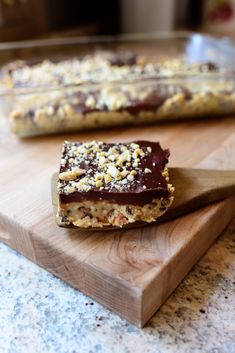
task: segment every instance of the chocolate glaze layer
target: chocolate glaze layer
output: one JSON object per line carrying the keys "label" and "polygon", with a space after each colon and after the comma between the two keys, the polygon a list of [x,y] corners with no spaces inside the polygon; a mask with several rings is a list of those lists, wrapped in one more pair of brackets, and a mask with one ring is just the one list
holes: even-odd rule
{"label": "chocolate glaze layer", "polygon": [[[142,111],[154,111],[162,106],[163,103],[169,98],[173,97],[175,94],[180,93],[184,94],[185,100],[191,99],[192,95],[189,90],[185,88],[178,85],[172,86],[170,88],[166,85],[160,84],[162,85],[157,84],[155,85],[151,85],[152,89],[147,96],[143,99],[133,99],[127,90],[125,93],[126,97],[126,103],[121,106],[120,108],[115,110],[117,112],[124,112],[126,111],[133,115],[138,115]],[[104,104],[100,106],[96,104],[92,107],[88,106],[86,103],[88,97],[93,97],[96,102],[99,102],[100,96],[100,92],[96,91],[84,92],[80,91],[66,97],[66,103],[72,106],[73,110],[78,113],[82,114],[86,114],[94,112],[107,112],[111,111],[108,106]],[[51,102],[47,104],[53,107],[56,113],[63,105],[55,104]],[[37,110],[31,110],[27,112],[29,117],[33,118]],[[74,104],[74,99],[78,99],[78,103]],[[143,87],[143,91],[144,89],[147,87]],[[117,92],[118,95],[118,89]]]}
{"label": "chocolate glaze layer", "polygon": [[[133,99],[128,91],[125,92],[126,96],[126,103],[116,110],[118,112],[126,111],[133,115],[138,115],[142,111],[154,111],[160,107],[167,99],[173,96],[178,93],[184,94],[186,100],[191,99],[192,95],[187,89],[178,85],[172,85],[169,89],[169,85],[159,84],[151,85],[151,90],[147,96],[143,99]],[[89,96],[93,96],[96,101],[99,101],[99,97],[100,93],[97,91],[86,93],[77,93],[80,102],[76,105],[72,104],[74,110],[80,113],[85,114],[93,112],[104,111],[110,111],[107,105],[102,105],[104,106],[98,108],[97,106],[92,108],[86,105],[86,101]],[[145,90],[147,86],[143,86],[143,90]],[[69,102],[69,96],[68,98],[68,104]]]}
{"label": "chocolate glaze layer", "polygon": [[[165,198],[169,197],[169,193],[166,180],[162,175],[162,171],[163,171],[170,155],[169,150],[163,150],[158,142],[140,141],[133,141],[136,143],[143,149],[147,148],[148,146],[152,148],[152,152],[143,158],[141,160],[140,170],[135,177],[134,181],[131,183],[131,187],[125,191],[120,192],[115,189],[109,189],[107,185],[102,191],[94,186],[92,189],[87,192],[82,192],[76,191],[69,194],[61,193],[59,195],[60,202],[62,203],[81,202],[86,200],[95,201],[99,201],[104,200],[110,202],[124,205],[129,204],[142,206],[146,204],[151,203],[153,199]],[[96,169],[95,165],[99,162],[95,160],[92,165],[84,162],[80,165],[81,168],[87,170],[92,169],[93,173],[95,173]],[[69,167],[66,165],[60,168],[60,172],[64,172]],[[145,168],[151,169],[153,173],[143,173]],[[105,144],[106,149],[115,145],[113,144]],[[68,151],[65,150],[62,156],[63,159]],[[123,144],[128,146],[130,143]],[[146,189],[142,188],[146,185]]]}

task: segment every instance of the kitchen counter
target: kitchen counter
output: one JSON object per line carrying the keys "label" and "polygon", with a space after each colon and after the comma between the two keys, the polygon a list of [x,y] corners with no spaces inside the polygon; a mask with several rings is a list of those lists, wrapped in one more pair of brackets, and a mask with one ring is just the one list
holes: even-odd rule
{"label": "kitchen counter", "polygon": [[0,353],[93,353],[97,352],[106,353],[166,353],[170,352],[235,353],[235,218],[215,244],[189,274],[147,325],[144,329],[140,329],[128,323],[55,277],[2,244],[0,244]]}

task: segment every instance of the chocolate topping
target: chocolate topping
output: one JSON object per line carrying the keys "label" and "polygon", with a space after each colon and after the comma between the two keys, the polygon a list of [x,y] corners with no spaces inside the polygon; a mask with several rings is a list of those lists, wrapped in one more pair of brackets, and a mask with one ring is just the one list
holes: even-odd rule
{"label": "chocolate topping", "polygon": [[[137,154],[137,158],[134,158],[134,162],[125,161],[121,166],[114,162],[113,165],[119,174],[124,170],[130,174],[125,178],[120,180],[113,178],[111,182],[103,182],[102,187],[98,187],[90,184],[87,191],[72,190],[72,192],[66,192],[66,188],[71,187],[76,189],[76,185],[87,177],[89,182],[94,179],[97,172],[103,172],[100,168],[100,160],[94,158],[94,151],[84,155],[81,151],[79,157],[77,147],[82,147],[86,144],[65,142],[62,157],[63,163],[60,168],[60,173],[64,174],[68,171],[72,170],[69,160],[75,160],[77,155],[79,162],[74,164],[80,169],[84,171],[84,174],[80,175],[73,181],[59,181],[59,198],[62,203],[80,202],[86,200],[96,201],[105,200],[115,203],[122,204],[144,205],[152,202],[153,199],[165,198],[169,196],[169,192],[167,182],[165,178],[162,174],[169,157],[169,150],[163,150],[159,143],[144,141],[136,141],[131,143],[123,143],[115,144],[99,143],[99,150],[105,159],[108,152],[113,149],[117,152],[117,158],[120,158],[124,147],[130,152],[132,156]],[[136,159],[140,160],[136,168]],[[138,156],[138,152],[141,153],[142,157]],[[87,150],[91,151],[89,144]],[[134,178],[131,174],[135,171]],[[124,179],[128,181],[123,183]]]}
{"label": "chocolate topping", "polygon": [[[160,107],[167,99],[173,96],[178,93],[183,93],[186,100],[191,98],[191,93],[187,89],[177,85],[172,86],[155,84],[151,83],[143,86],[139,84],[138,90],[134,98],[131,94],[132,88],[127,86],[125,90],[123,90],[119,87],[114,87],[114,91],[118,97],[121,92],[125,97],[125,102],[117,109],[110,109],[108,103],[108,94],[106,100],[102,99],[100,91],[86,92],[77,92],[78,104],[71,104],[74,110],[80,113],[84,114],[96,111],[127,111],[131,114],[136,115],[143,111],[153,111]],[[88,106],[86,102],[88,97],[94,98],[95,106]],[[143,99],[140,94],[141,88],[143,92],[147,88],[148,92]],[[99,103],[101,99],[107,103],[101,104]],[[70,100],[68,96],[68,103]]]}
{"label": "chocolate topping", "polygon": [[[64,98],[67,104],[70,105],[75,112],[83,114],[87,114],[92,112],[115,111],[119,112],[126,111],[133,115],[137,115],[142,111],[154,111],[160,107],[167,99],[173,97],[175,94],[182,93],[186,100],[191,99],[192,94],[185,88],[178,85],[174,85],[170,86],[162,84],[154,84],[150,82],[143,85],[135,86],[135,94],[133,97],[133,88],[126,85],[124,89],[116,85],[113,86],[113,90],[111,94],[117,96],[117,101],[120,94],[124,97],[123,101],[119,107],[112,107],[110,103],[109,105],[110,97],[109,93],[102,94],[102,91],[95,90],[91,91],[81,91],[68,95]],[[47,106],[52,106],[56,115],[59,109],[64,105],[63,100],[60,104],[50,101]],[[27,113],[32,119],[37,111],[36,110],[31,110]],[[88,104],[90,98],[93,102],[92,106]],[[143,97],[143,91],[147,91],[145,95]],[[44,105],[39,108],[43,108],[46,106]]]}

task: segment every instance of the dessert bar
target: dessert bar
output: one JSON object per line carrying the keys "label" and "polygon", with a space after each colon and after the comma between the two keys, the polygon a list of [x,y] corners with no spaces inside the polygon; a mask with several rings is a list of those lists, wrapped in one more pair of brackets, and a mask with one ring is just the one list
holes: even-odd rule
{"label": "dessert bar", "polygon": [[64,223],[71,224],[81,228],[114,226],[112,227],[121,227],[136,222],[153,222],[165,212],[173,201],[173,188],[169,181],[168,171],[166,167],[169,155],[169,150],[163,150],[159,143],[144,141],[137,141],[125,143],[106,143],[99,141],[94,141],[83,143],[66,141],[63,146],[58,185],[58,216]]}
{"label": "dessert bar", "polygon": [[[15,62],[5,68],[5,81],[10,89],[17,89],[28,94],[19,94],[10,115],[10,121],[13,132],[22,137],[88,129],[122,125],[131,125],[191,117],[233,112],[235,108],[235,103],[233,87],[222,79],[218,80],[211,78],[211,74],[226,74],[225,69],[219,67],[211,62],[190,64],[178,59],[160,60],[153,63],[143,56],[127,52],[98,52],[78,58],[66,59],[55,62],[47,61],[31,64],[24,62]],[[203,87],[200,82],[201,75],[205,76]]]}

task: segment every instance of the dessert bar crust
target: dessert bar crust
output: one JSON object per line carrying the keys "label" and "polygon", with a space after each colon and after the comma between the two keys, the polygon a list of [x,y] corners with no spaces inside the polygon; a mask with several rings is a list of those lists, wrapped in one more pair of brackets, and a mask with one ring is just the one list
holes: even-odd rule
{"label": "dessert bar crust", "polygon": [[154,222],[159,217],[164,214],[171,205],[173,201],[173,196],[166,197],[168,198],[155,199],[150,203],[143,206],[133,205],[123,205],[101,201],[93,201],[75,202],[66,204],[60,203],[58,215],[64,224],[72,224],[78,227],[85,228],[94,227],[94,228],[110,226],[117,227],[122,227],[128,224],[138,222],[148,222],[146,223]]}

